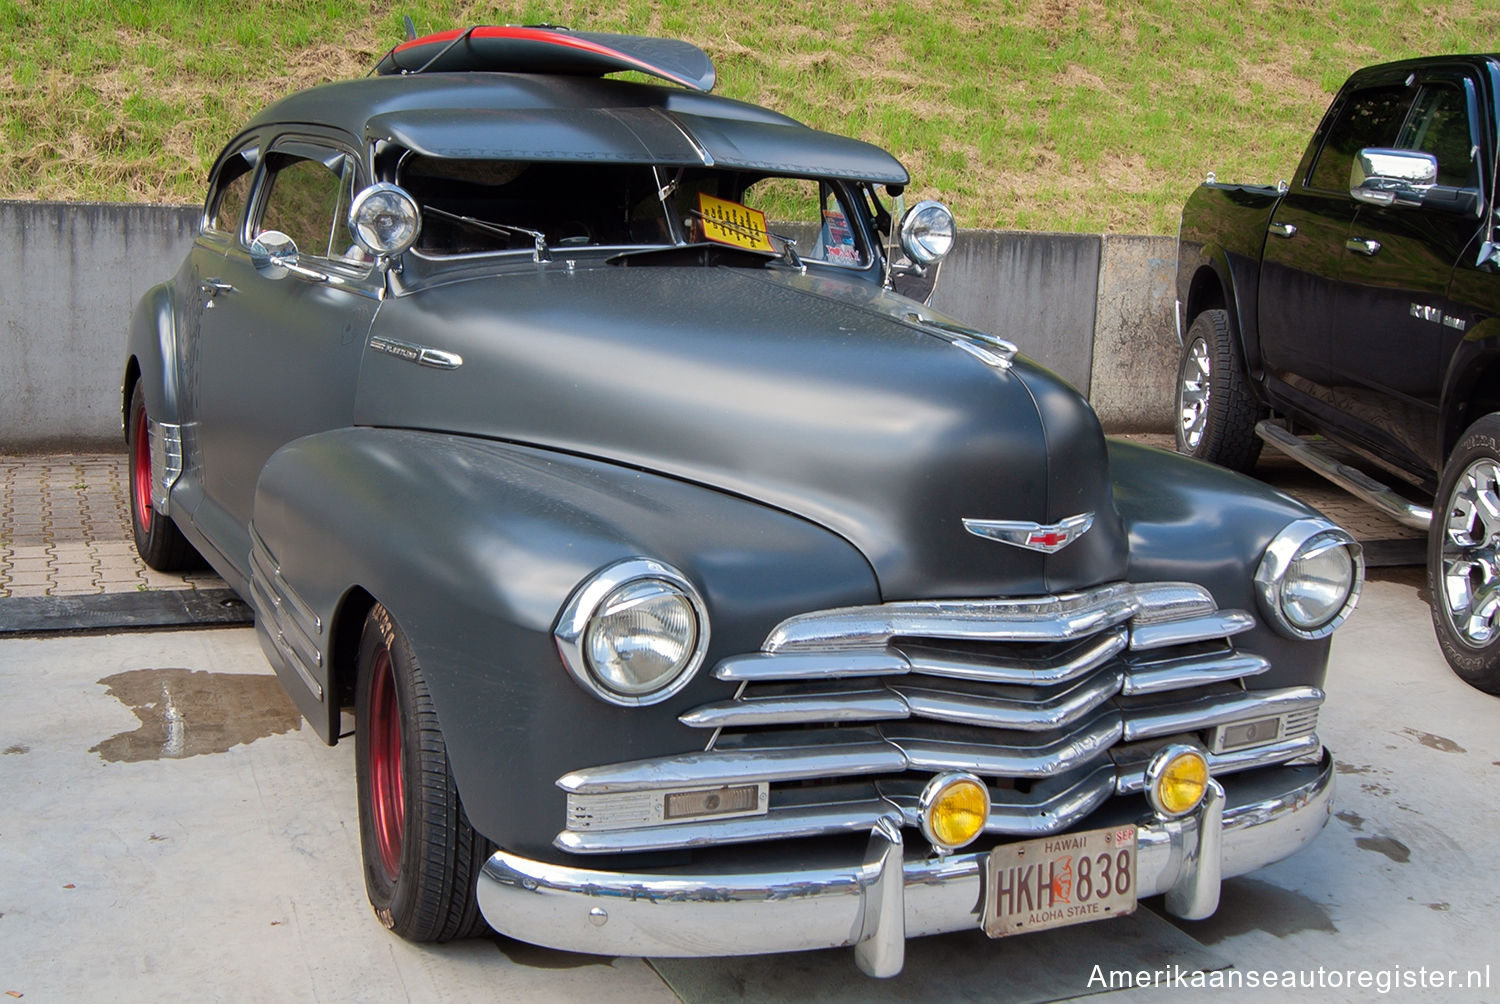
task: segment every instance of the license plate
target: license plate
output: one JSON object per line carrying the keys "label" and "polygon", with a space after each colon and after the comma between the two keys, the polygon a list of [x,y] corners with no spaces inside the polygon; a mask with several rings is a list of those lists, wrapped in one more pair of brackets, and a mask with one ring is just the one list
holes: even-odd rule
{"label": "license plate", "polygon": [[984,932],[992,938],[1105,919],[1133,912],[1136,907],[1136,827],[1126,826],[1036,839],[996,847],[988,854],[983,919]]}

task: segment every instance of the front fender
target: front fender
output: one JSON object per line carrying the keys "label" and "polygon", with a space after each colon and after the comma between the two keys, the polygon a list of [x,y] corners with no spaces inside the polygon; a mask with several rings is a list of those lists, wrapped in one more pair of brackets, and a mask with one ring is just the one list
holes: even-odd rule
{"label": "front fender", "polygon": [[128,410],[135,377],[142,379],[147,414],[157,421],[180,423],[182,396],[176,363],[178,330],[173,288],[171,282],[164,282],[149,289],[139,300],[133,311],[127,335],[127,361],[122,383],[122,430],[128,422]]}
{"label": "front fender", "polygon": [[1208,588],[1221,609],[1242,609],[1256,617],[1257,627],[1236,638],[1236,646],[1269,659],[1272,669],[1254,678],[1256,689],[1323,685],[1330,639],[1311,641],[1287,638],[1272,628],[1258,606],[1253,578],[1269,542],[1292,521],[1319,516],[1315,509],[1248,477],[1163,450],[1112,440],[1109,447],[1114,500],[1130,536],[1130,581],[1188,581]]}
{"label": "front fender", "polygon": [[[389,609],[408,636],[426,675],[465,808],[479,832],[517,853],[556,858],[550,842],[564,824],[565,799],[555,779],[577,768],[702,748],[707,736],[676,721],[684,708],[732,696],[733,686],[713,679],[711,668],[723,656],[757,650],[773,626],[794,613],[880,600],[874,573],[865,558],[845,540],[806,521],[746,500],[664,477],[561,454],[470,438],[356,427],[295,440],[272,456],[261,475],[254,510],[255,527],[285,584],[321,623],[322,701],[314,701],[293,672],[277,671],[326,740],[335,735],[345,653],[337,649],[349,626],[337,623],[347,596],[369,594]],[[665,703],[643,708],[616,708],[586,693],[562,668],[551,632],[559,613],[576,586],[594,570],[633,555],[653,557],[683,570],[703,595],[711,627],[707,662],[691,684]]]}

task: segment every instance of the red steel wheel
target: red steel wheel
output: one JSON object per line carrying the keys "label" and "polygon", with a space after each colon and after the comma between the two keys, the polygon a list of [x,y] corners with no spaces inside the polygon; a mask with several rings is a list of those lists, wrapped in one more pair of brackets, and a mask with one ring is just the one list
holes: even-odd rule
{"label": "red steel wheel", "polygon": [[374,912],[385,926],[412,941],[444,941],[483,933],[487,928],[478,908],[476,884],[480,869],[494,847],[472,829],[461,804],[423,671],[404,633],[384,606],[376,605],[366,617],[359,645],[356,690],[356,765],[361,845],[367,892]]}

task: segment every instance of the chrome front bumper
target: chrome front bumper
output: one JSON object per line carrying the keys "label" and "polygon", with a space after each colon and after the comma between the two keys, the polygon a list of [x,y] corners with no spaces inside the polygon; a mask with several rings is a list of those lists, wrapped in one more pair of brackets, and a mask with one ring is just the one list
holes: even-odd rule
{"label": "chrome front bumper", "polygon": [[[477,884],[481,910],[494,930],[523,941],[563,950],[606,955],[682,957],[773,953],[854,945],[859,968],[874,976],[891,976],[902,970],[905,938],[980,927],[986,852],[953,854],[943,858],[905,856],[900,828],[885,820],[873,830],[863,862],[818,862],[800,858],[798,868],[752,867],[709,871],[624,873],[539,862],[498,851],[485,864]],[[1317,766],[1276,768],[1230,777],[1229,795],[1216,785],[1196,814],[1170,822],[1152,818],[1138,824],[1137,883],[1141,897],[1165,893],[1168,912],[1193,920],[1211,915],[1218,905],[1220,882],[1289,856],[1314,840],[1331,813],[1333,760],[1326,750]]]}

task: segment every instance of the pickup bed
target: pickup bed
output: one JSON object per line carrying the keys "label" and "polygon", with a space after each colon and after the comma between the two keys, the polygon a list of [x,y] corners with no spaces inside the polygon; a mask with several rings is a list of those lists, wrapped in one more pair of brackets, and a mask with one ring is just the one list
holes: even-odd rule
{"label": "pickup bed", "polygon": [[[1177,323],[1183,348],[1177,388],[1179,451],[1238,470],[1253,469],[1263,441],[1283,449],[1408,524],[1429,527],[1427,565],[1436,634],[1450,664],[1468,683],[1500,694],[1500,318],[1500,266],[1495,199],[1500,55],[1425,57],[1356,71],[1335,97],[1291,177],[1276,187],[1220,184],[1211,177],[1190,196],[1182,215],[1177,276]],[[1400,492],[1321,453],[1319,443],[1333,442],[1355,452],[1404,485]]]}

